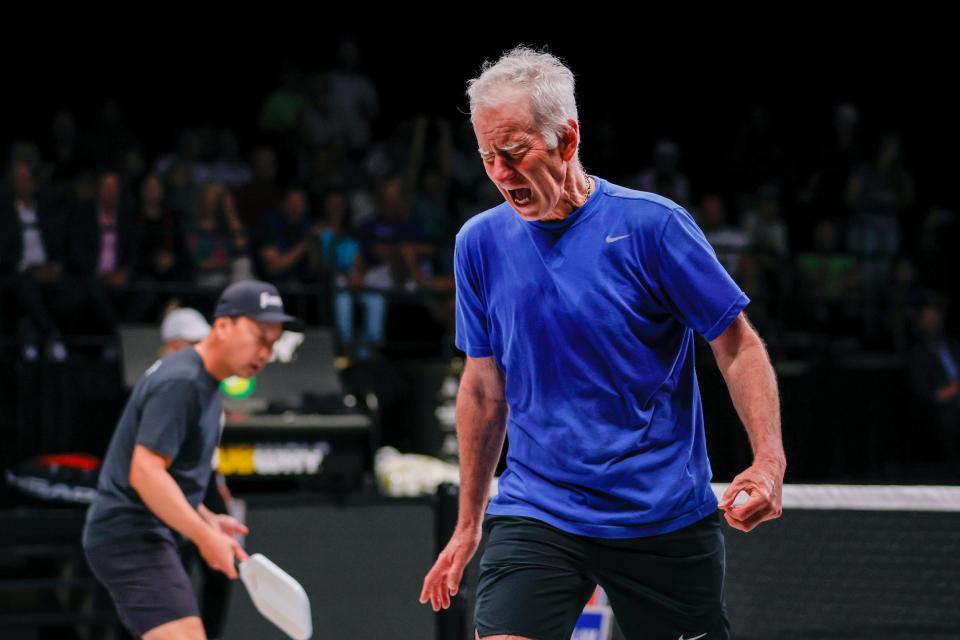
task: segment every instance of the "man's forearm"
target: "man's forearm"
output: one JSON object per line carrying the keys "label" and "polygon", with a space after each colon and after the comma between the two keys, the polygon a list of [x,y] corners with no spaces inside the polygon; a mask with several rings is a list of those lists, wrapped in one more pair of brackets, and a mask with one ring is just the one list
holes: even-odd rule
{"label": "man's forearm", "polygon": [[212,520],[216,515],[208,509],[205,505],[201,503],[197,508],[197,512],[206,523],[212,524]]}
{"label": "man's forearm", "polygon": [[461,388],[457,400],[457,426],[460,454],[460,476],[461,480],[458,524],[459,528],[474,528],[479,526],[489,495],[490,486],[503,446],[505,436],[507,408],[503,401],[488,399]]}
{"label": "man's forearm", "polygon": [[785,467],[786,463],[781,431],[779,394],[775,374],[762,341],[758,338],[748,342],[721,369],[734,405],[748,435],[755,459],[769,460]]}
{"label": "man's forearm", "polygon": [[140,474],[135,483],[134,488],[147,507],[165,524],[195,543],[212,530],[203,517],[190,505],[179,486],[170,474],[165,471],[154,471],[150,473]]}

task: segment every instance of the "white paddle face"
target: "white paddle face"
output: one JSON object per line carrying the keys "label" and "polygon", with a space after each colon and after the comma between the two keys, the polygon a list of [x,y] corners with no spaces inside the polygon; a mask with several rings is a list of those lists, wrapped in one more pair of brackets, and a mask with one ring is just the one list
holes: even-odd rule
{"label": "white paddle face", "polygon": [[239,565],[240,576],[256,608],[262,615],[295,640],[308,640],[312,635],[312,623],[309,599],[302,586],[296,580],[260,553],[250,555],[249,560]]}

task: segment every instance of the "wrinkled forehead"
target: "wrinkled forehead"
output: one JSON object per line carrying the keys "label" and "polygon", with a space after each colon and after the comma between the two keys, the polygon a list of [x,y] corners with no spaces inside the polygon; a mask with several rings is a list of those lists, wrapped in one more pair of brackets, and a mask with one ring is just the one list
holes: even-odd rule
{"label": "wrinkled forehead", "polygon": [[481,149],[486,145],[498,145],[511,142],[511,138],[522,137],[526,135],[534,135],[538,133],[531,102],[529,97],[521,94],[516,94],[514,99],[508,99],[489,104],[484,104],[476,107],[472,115],[474,131]]}

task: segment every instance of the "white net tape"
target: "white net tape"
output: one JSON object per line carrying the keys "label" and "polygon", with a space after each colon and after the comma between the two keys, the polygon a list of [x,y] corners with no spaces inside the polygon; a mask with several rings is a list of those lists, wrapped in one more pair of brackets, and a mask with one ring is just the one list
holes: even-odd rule
{"label": "white net tape", "polygon": [[[786,484],[783,489],[783,509],[842,510],[865,511],[917,511],[960,512],[960,486],[908,486],[886,485],[826,485]],[[723,483],[713,483],[712,487],[719,500],[729,485]]]}

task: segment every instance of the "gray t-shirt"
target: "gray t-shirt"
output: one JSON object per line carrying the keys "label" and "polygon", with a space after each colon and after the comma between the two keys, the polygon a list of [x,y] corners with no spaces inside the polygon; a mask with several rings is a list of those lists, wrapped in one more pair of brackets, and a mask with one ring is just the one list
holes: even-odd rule
{"label": "gray t-shirt", "polygon": [[100,471],[97,496],[88,511],[83,536],[83,546],[92,547],[114,539],[136,537],[154,534],[176,541],[173,532],[149,510],[129,483],[131,459],[136,443],[174,460],[168,470],[193,508],[199,507],[212,474],[213,456],[221,435],[223,415],[217,381],[205,370],[199,354],[192,348],[187,348],[154,363],[135,385],[112,438]]}

